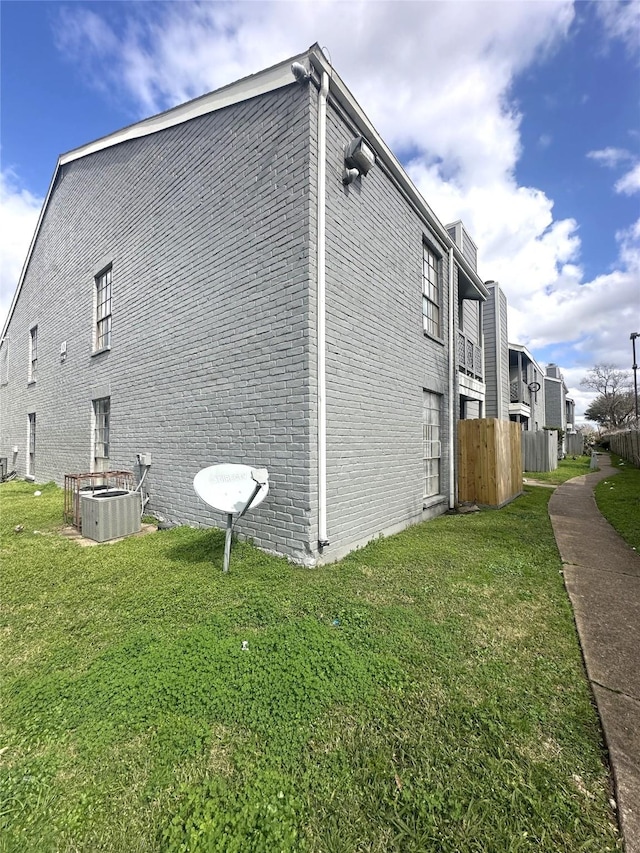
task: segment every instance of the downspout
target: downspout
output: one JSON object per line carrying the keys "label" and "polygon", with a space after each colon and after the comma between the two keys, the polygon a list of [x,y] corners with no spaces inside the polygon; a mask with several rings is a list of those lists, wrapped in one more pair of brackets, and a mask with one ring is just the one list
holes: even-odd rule
{"label": "downspout", "polygon": [[485,399],[480,403],[479,410],[479,414],[480,418],[486,418],[486,386],[485,363],[485,347],[484,324],[484,313],[485,307],[484,302],[480,301],[478,314],[479,320],[480,357],[480,365],[481,381],[483,382],[485,390]]}
{"label": "downspout", "polygon": [[449,509],[454,509],[456,496],[455,481],[455,459],[456,445],[454,441],[454,405],[457,398],[455,394],[455,376],[454,319],[455,315],[454,292],[454,249],[450,246],[449,251],[449,351],[449,409],[448,413],[449,421]]}
{"label": "downspout", "polygon": [[[509,361],[508,340],[503,341],[502,335],[501,316],[501,305],[500,292],[496,283],[493,290],[494,296],[494,315],[495,329],[496,351],[496,384],[497,418],[501,420],[505,418],[504,395],[504,391],[503,384],[504,380],[503,369],[503,344],[507,350],[507,362]],[[510,382],[509,384],[507,396],[510,401]]]}
{"label": "downspout", "polygon": [[327,485],[326,462],[326,322],[326,268],[325,264],[326,244],[325,234],[326,212],[326,109],[329,86],[329,75],[323,70],[319,92],[318,103],[317,188],[317,373],[318,445],[317,449],[318,461],[318,547],[320,551],[329,544],[327,533]]}

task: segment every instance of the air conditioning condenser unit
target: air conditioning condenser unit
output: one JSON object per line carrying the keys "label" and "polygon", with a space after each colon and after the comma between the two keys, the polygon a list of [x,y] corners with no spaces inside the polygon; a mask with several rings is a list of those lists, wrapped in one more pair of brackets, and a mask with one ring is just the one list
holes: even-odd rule
{"label": "air conditioning condenser unit", "polygon": [[140,514],[141,510],[140,494],[128,491],[107,489],[88,495],[80,495],[81,505],[82,535],[98,542],[103,542],[137,533],[141,528]]}

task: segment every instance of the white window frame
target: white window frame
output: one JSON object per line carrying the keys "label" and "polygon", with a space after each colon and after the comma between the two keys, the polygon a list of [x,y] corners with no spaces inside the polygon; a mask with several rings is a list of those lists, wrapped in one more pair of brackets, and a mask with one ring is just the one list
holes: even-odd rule
{"label": "white window frame", "polygon": [[441,470],[442,448],[441,434],[442,424],[442,395],[423,390],[422,434],[423,438],[423,500],[427,500],[441,494]]}
{"label": "white window frame", "polygon": [[110,436],[110,418],[111,412],[110,401],[110,397],[106,396],[92,400],[93,410],[92,466],[92,471],[96,473],[104,472],[109,470]]}
{"label": "white window frame", "polygon": [[31,478],[35,478],[36,452],[36,412],[28,413],[27,451],[27,476]]}
{"label": "white window frame", "polygon": [[7,385],[9,381],[9,341],[7,337],[5,339],[0,347],[0,385]]}
{"label": "white window frame", "polygon": [[37,353],[38,347],[38,325],[34,325],[30,330],[29,345],[29,358],[28,383],[32,383],[36,381],[37,371],[37,363],[38,357]]}
{"label": "white window frame", "polygon": [[94,352],[101,352],[111,348],[112,315],[112,267],[110,264],[94,277]]}
{"label": "white window frame", "polygon": [[442,260],[427,243],[423,241],[422,288],[422,299],[423,329],[426,334],[441,339],[442,333]]}

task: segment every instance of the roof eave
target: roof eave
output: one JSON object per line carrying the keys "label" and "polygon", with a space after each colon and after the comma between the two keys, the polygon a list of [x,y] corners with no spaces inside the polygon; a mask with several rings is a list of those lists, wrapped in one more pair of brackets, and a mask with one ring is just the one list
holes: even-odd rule
{"label": "roof eave", "polygon": [[198,117],[276,90],[295,82],[291,69],[292,63],[305,60],[309,52],[305,52],[251,75],[136,123],[61,155],[60,160],[61,165],[123,142],[143,137],[177,125]]}

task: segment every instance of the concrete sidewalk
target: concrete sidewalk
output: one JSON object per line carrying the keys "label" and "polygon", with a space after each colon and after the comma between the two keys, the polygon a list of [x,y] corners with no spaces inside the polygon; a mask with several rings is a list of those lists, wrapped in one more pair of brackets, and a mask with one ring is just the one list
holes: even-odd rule
{"label": "concrete sidewalk", "polygon": [[626,853],[640,853],[640,556],[625,543],[598,511],[592,491],[597,483],[618,473],[611,465],[608,455],[600,453],[598,461],[601,470],[569,480],[556,489],[549,502],[549,513],[563,564],[565,584],[572,604],[588,676],[594,693],[609,753],[616,790],[617,805]]}

